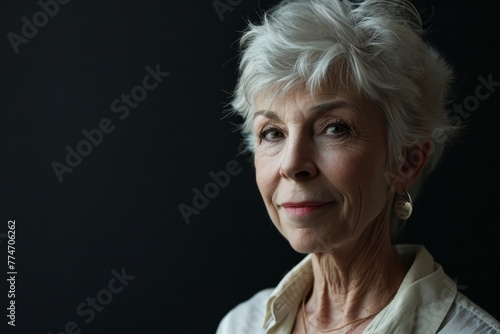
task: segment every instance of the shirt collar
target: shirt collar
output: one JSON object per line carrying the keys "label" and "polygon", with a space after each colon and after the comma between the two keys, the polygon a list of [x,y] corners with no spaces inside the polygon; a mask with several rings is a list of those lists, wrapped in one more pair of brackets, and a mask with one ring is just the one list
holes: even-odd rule
{"label": "shirt collar", "polygon": [[312,285],[313,280],[312,261],[311,263],[312,253],[303,258],[294,268],[287,273],[271,294],[266,305],[266,313],[264,321],[264,327],[267,328],[279,323],[290,313],[295,314],[302,299]]}
{"label": "shirt collar", "polygon": [[[423,328],[429,332],[437,332],[439,326],[446,315],[455,297],[457,291],[455,283],[445,274],[441,266],[435,262],[430,254],[423,246],[415,245],[397,245],[396,248],[403,260],[407,262],[410,268],[402,282],[394,298],[373,320],[365,329],[365,333],[413,332]],[[285,317],[295,316],[302,299],[310,288],[313,282],[312,261],[311,263],[312,254],[309,254],[287,273],[271,294],[267,302],[266,311],[263,327],[268,330],[282,322]]]}

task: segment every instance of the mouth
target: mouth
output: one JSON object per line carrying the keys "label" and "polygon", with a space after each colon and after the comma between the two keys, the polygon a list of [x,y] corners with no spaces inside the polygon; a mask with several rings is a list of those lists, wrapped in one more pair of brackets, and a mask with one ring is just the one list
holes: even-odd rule
{"label": "mouth", "polygon": [[296,217],[300,217],[305,216],[314,212],[333,202],[314,202],[309,201],[305,202],[287,202],[280,205],[289,215]]}

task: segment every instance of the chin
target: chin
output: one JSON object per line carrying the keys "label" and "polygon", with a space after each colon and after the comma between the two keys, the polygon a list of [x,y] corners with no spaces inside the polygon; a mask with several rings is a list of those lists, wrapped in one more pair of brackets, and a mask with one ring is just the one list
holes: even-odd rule
{"label": "chin", "polygon": [[316,231],[314,231],[303,229],[295,229],[292,231],[288,231],[282,235],[288,240],[291,247],[297,252],[302,254],[317,253],[326,251],[329,249],[333,248],[332,241],[330,235]]}
{"label": "chin", "polygon": [[332,214],[326,215],[325,214],[315,217],[307,217],[292,219],[288,217],[280,217],[278,224],[275,224],[279,231],[287,240],[292,248],[299,253],[314,253],[327,251],[332,249],[341,244],[343,240],[349,239],[347,228],[339,219],[332,219]]}
{"label": "chin", "polygon": [[289,243],[292,248],[293,249],[298,253],[303,254],[315,253],[313,246],[307,243],[303,242],[293,242],[289,240]]}

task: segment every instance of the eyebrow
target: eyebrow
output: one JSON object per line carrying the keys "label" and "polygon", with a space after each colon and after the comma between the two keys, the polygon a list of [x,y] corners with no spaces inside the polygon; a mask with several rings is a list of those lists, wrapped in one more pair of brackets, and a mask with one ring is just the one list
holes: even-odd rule
{"label": "eyebrow", "polygon": [[[324,103],[311,107],[310,110],[313,114],[317,114],[321,115],[332,110],[339,108],[351,107],[351,105],[343,101],[335,101],[331,102]],[[276,112],[269,110],[261,110],[254,113],[254,118],[260,115],[270,119],[279,121],[280,119]]]}

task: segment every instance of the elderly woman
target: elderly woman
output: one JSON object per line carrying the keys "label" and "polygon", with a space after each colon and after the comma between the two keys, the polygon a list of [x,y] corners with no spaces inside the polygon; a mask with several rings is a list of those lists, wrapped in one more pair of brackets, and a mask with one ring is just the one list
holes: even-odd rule
{"label": "elderly woman", "polygon": [[451,74],[449,66],[424,40],[420,16],[414,7],[406,0],[370,0],[353,2],[336,0],[305,0],[299,1],[284,1],[265,15],[261,25],[251,25],[242,38],[243,51],[240,67],[240,75],[232,106],[245,119],[242,128],[250,150],[254,152],[257,184],[269,214],[275,226],[297,252],[309,254],[283,278],[276,288],[262,291],[229,312],[219,325],[217,334],[287,333],[500,333],[500,323],[457,291],[455,285],[424,247],[415,245],[393,245],[394,238],[412,212],[412,196],[416,196],[423,179],[435,168],[446,144],[457,129],[447,122],[444,112]]}

